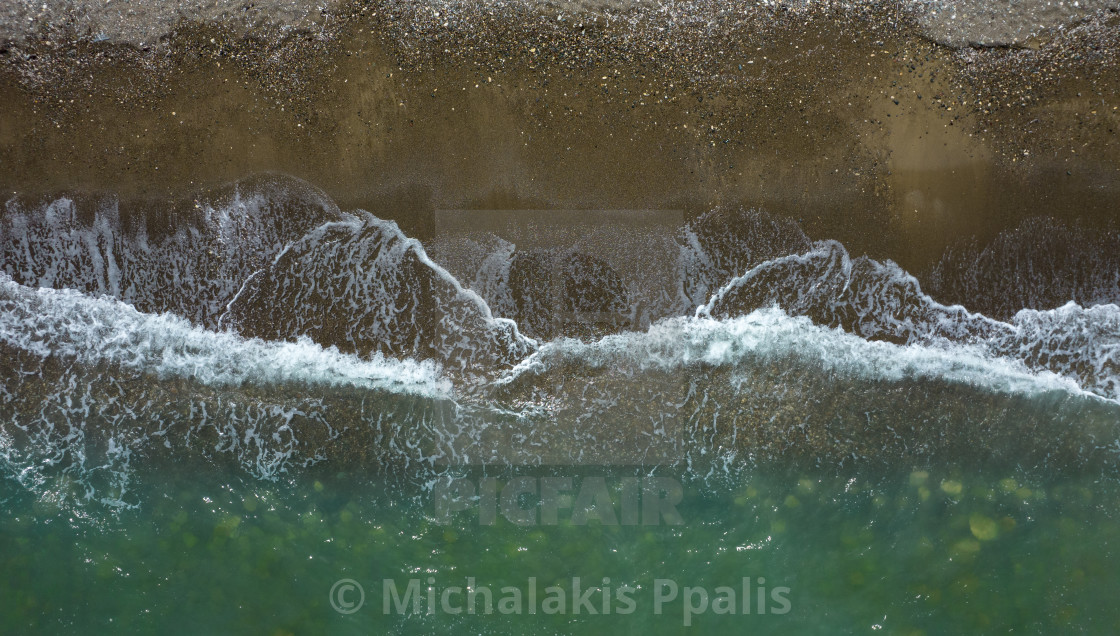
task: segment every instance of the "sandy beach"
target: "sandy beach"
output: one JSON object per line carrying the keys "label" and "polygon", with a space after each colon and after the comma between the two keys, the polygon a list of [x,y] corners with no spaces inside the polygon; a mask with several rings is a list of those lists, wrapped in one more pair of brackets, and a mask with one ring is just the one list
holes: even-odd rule
{"label": "sandy beach", "polygon": [[1032,48],[951,48],[928,39],[918,25],[882,11],[775,11],[761,29],[757,18],[724,17],[715,26],[672,22],[639,12],[627,20],[560,21],[543,12],[514,21],[497,9],[462,12],[443,24],[436,13],[373,4],[335,17],[314,31],[262,31],[258,37],[208,23],[182,23],[156,48],[84,40],[40,39],[5,45],[1,63],[0,188],[24,198],[70,191],[117,193],[123,207],[168,198],[184,203],[200,192],[261,172],[289,173],[323,188],[345,208],[358,206],[395,221],[420,238],[430,229],[430,211],[442,208],[681,208],[696,214],[717,205],[742,205],[796,218],[811,236],[828,237],[919,272],[962,236],[987,238],[1027,217],[1045,215],[1095,224],[1111,222],[1120,185],[1120,82],[1116,59],[1119,17],[1110,12],[1069,29]]}

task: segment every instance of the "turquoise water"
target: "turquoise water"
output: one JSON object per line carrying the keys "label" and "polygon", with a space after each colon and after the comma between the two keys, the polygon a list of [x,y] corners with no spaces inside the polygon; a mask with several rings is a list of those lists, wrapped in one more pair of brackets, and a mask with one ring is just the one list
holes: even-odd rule
{"label": "turquoise water", "polygon": [[[351,474],[311,474],[274,483],[228,476],[210,466],[175,465],[143,493],[147,506],[108,515],[56,507],[47,496],[37,500],[5,486],[0,535],[3,577],[0,583],[0,631],[122,633],[542,633],[682,633],[686,621],[708,633],[864,633],[882,629],[895,634],[1111,632],[1120,621],[1116,603],[1119,488],[1113,483],[1087,479],[1034,481],[1007,475],[925,471],[820,476],[769,471],[713,482],[686,479],[678,524],[636,525],[573,524],[562,508],[555,525],[518,526],[499,514],[493,525],[480,524],[477,511],[458,512],[449,524],[439,523],[432,495]],[[476,615],[427,614],[427,590],[466,585],[468,576],[495,593],[493,615],[479,597]],[[339,579],[352,579],[364,588],[365,603],[346,615],[332,607],[331,588]],[[591,596],[597,615],[573,613],[572,577],[586,587],[609,588],[611,614],[604,615],[601,591]],[[418,616],[407,601],[402,616],[393,597],[385,613],[386,578],[403,594],[415,578],[424,596]],[[714,600],[723,586],[735,589],[736,613],[717,615],[711,602],[703,612],[699,586]],[[741,614],[743,577],[751,578],[751,594],[766,588],[766,613]],[[505,586],[521,589],[520,613],[502,614],[497,605]],[[546,614],[541,603],[554,584],[565,590],[566,604],[560,614]],[[629,472],[590,469],[580,477],[604,476],[617,485]],[[528,614],[530,579],[538,589],[537,614]],[[633,607],[618,600],[622,586],[632,587]],[[676,583],[678,596],[670,601],[668,583],[657,588],[658,578]],[[524,471],[521,475],[573,474],[568,470]],[[350,592],[333,602],[354,603],[359,597]],[[450,607],[463,607],[465,599],[452,595]],[[686,619],[686,598],[695,611]]]}

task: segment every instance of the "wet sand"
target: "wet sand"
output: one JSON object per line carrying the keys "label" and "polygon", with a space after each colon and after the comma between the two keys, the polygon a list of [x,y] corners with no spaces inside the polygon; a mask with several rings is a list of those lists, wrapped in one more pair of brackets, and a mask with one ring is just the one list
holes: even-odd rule
{"label": "wet sand", "polygon": [[726,17],[719,23],[671,22],[639,12],[626,19],[584,21],[507,8],[439,16],[437,10],[386,3],[349,7],[318,30],[250,33],[203,24],[182,24],[155,47],[73,39],[61,32],[3,46],[0,71],[0,189],[25,201],[66,192],[115,193],[123,209],[174,210],[215,188],[263,171],[293,175],[320,187],[345,209],[359,207],[399,222],[405,232],[423,239],[432,234],[434,209],[680,209],[692,216],[720,204],[757,207],[796,219],[813,238],[838,238],[854,253],[894,259],[911,272],[925,271],[952,243],[974,234],[983,241],[1029,217],[1046,215],[1095,227],[1114,225],[1120,193],[1120,18],[1110,13],[1023,48],[953,49],[930,40],[911,19],[881,10],[812,13],[776,10],[767,19]]}

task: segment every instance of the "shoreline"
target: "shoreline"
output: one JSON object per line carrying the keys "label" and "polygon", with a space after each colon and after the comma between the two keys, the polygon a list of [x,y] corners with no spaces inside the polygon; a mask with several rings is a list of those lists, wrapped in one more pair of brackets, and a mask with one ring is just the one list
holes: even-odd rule
{"label": "shoreline", "polygon": [[888,14],[834,12],[837,20],[777,9],[768,22],[727,20],[715,28],[676,22],[671,38],[655,38],[658,21],[573,24],[518,10],[455,16],[455,23],[389,2],[331,20],[320,34],[291,32],[277,39],[253,38],[205,24],[181,25],[160,47],[145,50],[122,44],[57,41],[5,49],[0,58],[0,184],[6,200],[56,196],[68,192],[116,196],[123,210],[177,208],[201,194],[261,173],[286,173],[322,189],[344,210],[359,208],[398,222],[409,235],[427,239],[437,209],[681,209],[691,217],[721,205],[752,207],[795,219],[813,239],[837,238],[855,252],[894,260],[912,273],[927,270],[953,244],[973,236],[983,242],[1035,215],[1111,229],[1120,192],[1120,76],[1115,52],[1120,48],[1120,16],[1082,24],[1035,48],[953,49],[930,42],[910,23]]}

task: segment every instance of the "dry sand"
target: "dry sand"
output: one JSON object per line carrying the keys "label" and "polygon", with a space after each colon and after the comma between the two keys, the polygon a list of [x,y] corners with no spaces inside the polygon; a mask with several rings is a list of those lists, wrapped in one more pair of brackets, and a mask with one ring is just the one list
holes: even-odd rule
{"label": "dry sand", "polygon": [[947,245],[967,235],[991,236],[1027,217],[1044,214],[1098,225],[1114,223],[1120,194],[1120,75],[1117,71],[1120,18],[1109,12],[1020,49],[956,49],[933,42],[918,21],[890,10],[772,10],[765,15],[719,11],[707,22],[642,10],[619,16],[538,12],[518,6],[439,9],[429,6],[374,3],[339,9],[310,30],[266,28],[246,34],[242,24],[180,23],[157,48],[73,39],[61,32],[3,46],[0,63],[0,189],[26,200],[72,190],[115,193],[128,205],[160,208],[159,200],[186,201],[200,192],[261,172],[289,173],[321,187],[343,206],[368,208],[421,238],[431,231],[432,210],[469,208],[682,209],[692,214],[720,204],[755,206],[796,218],[814,238],[839,238],[855,252],[896,260],[914,272],[930,265]]}

